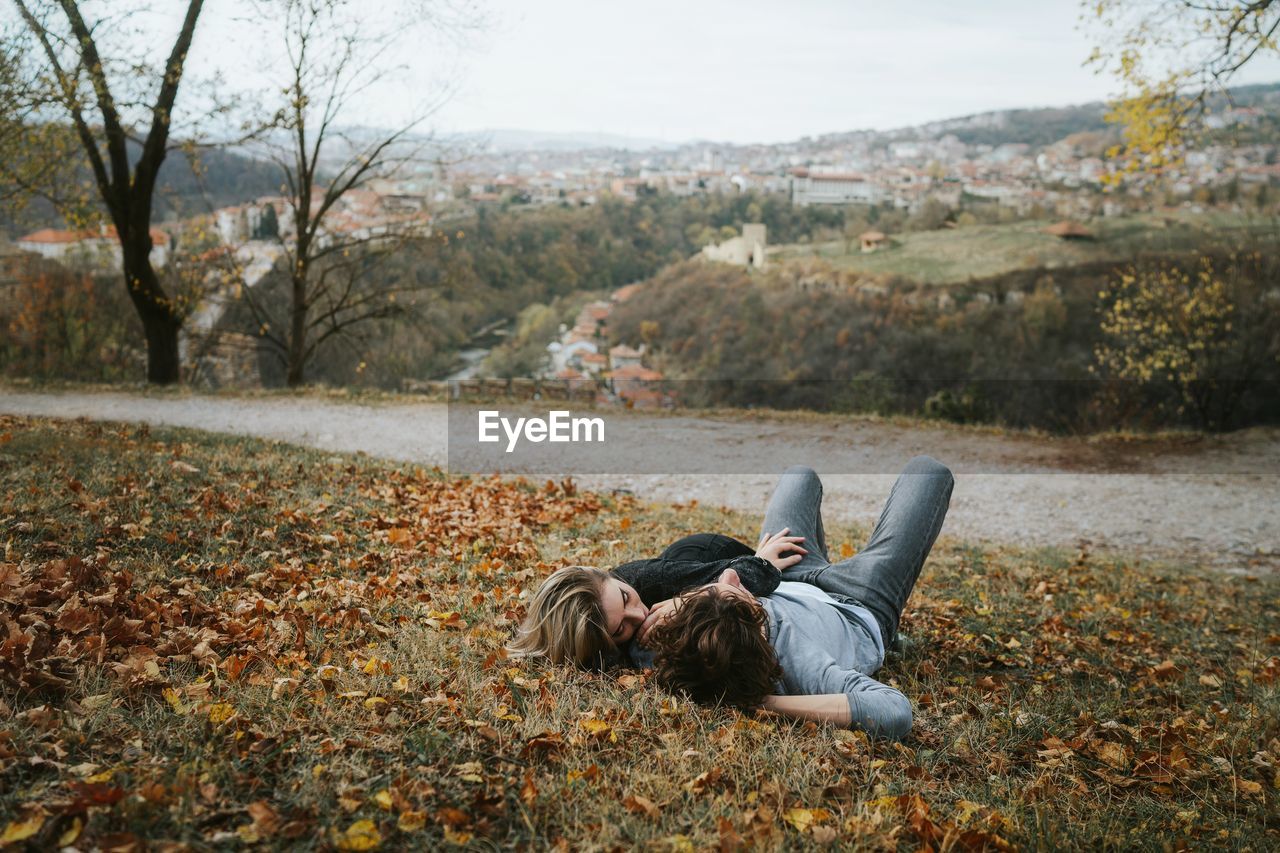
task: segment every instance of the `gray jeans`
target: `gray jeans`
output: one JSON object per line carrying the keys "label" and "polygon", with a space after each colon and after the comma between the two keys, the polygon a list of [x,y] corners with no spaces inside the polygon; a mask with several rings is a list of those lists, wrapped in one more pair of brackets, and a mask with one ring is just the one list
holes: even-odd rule
{"label": "gray jeans", "polygon": [[929,456],[918,456],[910,460],[894,484],[879,519],[865,547],[850,558],[830,563],[821,516],[822,483],[811,467],[792,466],[783,473],[768,503],[762,531],[773,534],[785,527],[791,536],[802,536],[808,552],[800,562],[784,571],[782,579],[810,583],[835,596],[854,601],[872,612],[879,623],[886,650],[892,645],[905,604],[942,526],[953,488],[953,475],[947,467]]}

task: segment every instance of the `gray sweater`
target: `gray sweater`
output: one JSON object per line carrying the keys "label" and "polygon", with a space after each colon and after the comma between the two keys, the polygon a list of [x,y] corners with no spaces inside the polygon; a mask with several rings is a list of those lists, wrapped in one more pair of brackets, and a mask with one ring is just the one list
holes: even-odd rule
{"label": "gray sweater", "polygon": [[912,709],[909,701],[903,693],[870,677],[882,665],[885,652],[878,624],[871,612],[862,607],[836,600],[814,585],[783,581],[773,593],[759,599],[769,616],[769,637],[783,670],[783,678],[776,691],[783,695],[815,695],[844,693],[849,703],[851,727],[863,729],[872,735],[898,739],[904,738],[912,726]]}

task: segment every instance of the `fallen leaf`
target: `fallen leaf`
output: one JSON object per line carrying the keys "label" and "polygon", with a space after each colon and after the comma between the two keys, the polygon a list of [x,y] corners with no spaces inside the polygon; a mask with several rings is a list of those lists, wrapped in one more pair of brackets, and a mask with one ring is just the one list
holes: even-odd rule
{"label": "fallen leaf", "polygon": [[215,725],[223,724],[235,716],[235,709],[230,705],[226,703],[215,703],[208,709],[208,718],[210,722]]}
{"label": "fallen leaf", "polygon": [[1093,748],[1094,754],[1105,763],[1117,769],[1125,769],[1129,763],[1129,758],[1124,747],[1114,742],[1104,741],[1096,744]]}
{"label": "fallen leaf", "polygon": [[45,821],[44,814],[36,813],[24,820],[10,822],[0,837],[0,845],[8,845],[29,839],[39,832]]}
{"label": "fallen leaf", "polygon": [[638,795],[629,795],[623,801],[623,805],[628,811],[638,814],[644,814],[651,819],[657,819],[660,815],[660,811],[656,805],[649,799]]}
{"label": "fallen leaf", "polygon": [[821,824],[831,818],[831,812],[825,809],[789,808],[784,811],[782,815],[784,821],[788,823],[799,832],[803,833],[816,824]]}
{"label": "fallen leaf", "polygon": [[380,846],[382,839],[375,823],[370,820],[356,820],[346,830],[340,833],[335,832],[334,839],[335,846],[340,850],[349,851],[364,851],[376,849]]}

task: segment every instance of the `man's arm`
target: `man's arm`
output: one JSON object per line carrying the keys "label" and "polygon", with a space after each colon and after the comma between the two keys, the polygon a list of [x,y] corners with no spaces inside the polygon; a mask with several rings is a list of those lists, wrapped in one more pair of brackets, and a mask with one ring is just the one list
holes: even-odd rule
{"label": "man's arm", "polygon": [[797,699],[822,699],[823,703],[812,708],[803,703],[798,707],[806,712],[819,708],[826,710],[836,703],[828,698],[838,694],[845,702],[844,716],[840,724],[863,729],[870,735],[902,740],[912,727],[912,708],[909,700],[902,692],[858,671],[840,666],[825,650],[811,648],[789,662],[793,668],[786,678],[786,689]]}
{"label": "man's arm", "polygon": [[861,691],[790,696],[784,695],[771,695],[766,697],[763,704],[764,709],[792,718],[832,723],[844,727],[864,729],[870,735],[900,740],[908,734],[912,725],[912,713],[909,700],[900,692],[863,675],[863,679],[874,684],[875,688],[865,685]]}
{"label": "man's arm", "polygon": [[847,728],[851,721],[849,701],[844,693],[829,694],[793,696],[779,695],[766,695],[763,705],[763,709],[785,716],[798,719],[832,723]]}

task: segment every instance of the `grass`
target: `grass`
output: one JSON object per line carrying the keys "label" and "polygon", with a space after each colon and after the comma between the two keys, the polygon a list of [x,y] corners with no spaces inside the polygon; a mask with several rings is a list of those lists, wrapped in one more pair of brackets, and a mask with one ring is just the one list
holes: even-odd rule
{"label": "grass", "polygon": [[893,235],[893,247],[863,255],[855,246],[850,253],[844,240],[807,245],[780,246],[774,257],[780,261],[819,257],[838,268],[873,274],[892,274],[929,285],[953,284],[1033,267],[1061,268],[1095,261],[1129,261],[1142,252],[1182,253],[1203,245],[1206,240],[1222,241],[1238,234],[1241,238],[1273,240],[1276,224],[1274,219],[1223,213],[1196,215],[1181,212],[1175,215],[1144,214],[1095,219],[1087,224],[1097,239],[1090,241],[1065,241],[1042,231],[1051,221],[1027,221],[996,225],[985,225]]}
{"label": "grass", "polygon": [[[878,673],[913,699],[916,726],[904,744],[870,741],[859,733],[694,705],[663,694],[635,673],[591,674],[504,660],[500,648],[541,576],[567,561],[614,565],[701,528],[752,537],[758,519],[705,506],[659,506],[578,492],[572,484],[448,479],[434,471],[190,431],[0,417],[0,836],[39,850],[62,844],[120,850],[131,845],[369,847],[696,848],[715,846],[982,849],[1277,847],[1280,746],[1280,588],[1273,576],[1242,577],[1058,550],[1020,551],[941,539],[903,619],[912,646]],[[856,547],[868,531],[847,526],[828,531],[833,547]]]}

